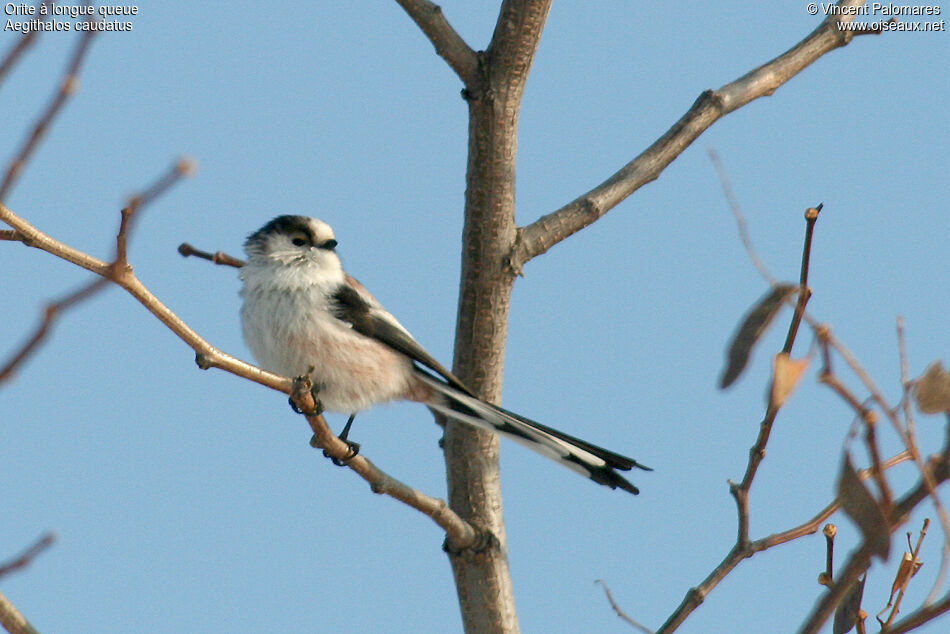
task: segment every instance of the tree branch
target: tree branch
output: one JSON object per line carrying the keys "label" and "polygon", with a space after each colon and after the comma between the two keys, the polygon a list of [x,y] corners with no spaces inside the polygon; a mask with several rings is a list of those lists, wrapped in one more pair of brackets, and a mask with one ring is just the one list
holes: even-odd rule
{"label": "tree branch", "polygon": [[[12,378],[16,369],[35,352],[50,333],[57,319],[62,312],[95,295],[106,287],[118,269],[128,267],[127,254],[127,242],[135,212],[140,210],[164,193],[183,177],[190,175],[195,169],[192,160],[181,159],[167,172],[139,194],[132,196],[127,207],[122,210],[122,219],[116,241],[116,254],[109,273],[88,282],[61,298],[47,304],[43,311],[43,316],[34,332],[20,348],[12,354],[10,360],[0,368],[0,384]],[[24,235],[15,230],[10,232],[0,232],[0,238],[19,241],[30,244]]]}
{"label": "tree branch", "polygon": [[195,256],[210,261],[215,264],[230,266],[236,268],[240,268],[246,264],[244,260],[235,257],[221,251],[213,253],[200,250],[187,243],[182,243],[178,248],[178,253],[184,257]]}
{"label": "tree branch", "polygon": [[38,632],[10,601],[0,592],[0,624],[11,634],[39,634]]}
{"label": "tree branch", "polygon": [[[798,526],[749,542],[745,547],[740,547],[738,543],[734,545],[724,558],[700,584],[687,592],[680,604],[656,634],[674,632],[698,606],[703,603],[707,595],[742,561],[771,548],[817,532],[820,525],[840,508],[840,501],[836,498],[811,519]],[[883,462],[882,466],[885,470],[910,459],[909,453],[904,451]],[[862,481],[871,477],[871,469],[864,469],[858,472],[858,476]]]}
{"label": "tree branch", "polygon": [[501,7],[490,44],[486,52],[490,64],[491,90],[500,101],[513,107],[515,118],[511,124],[513,129],[517,130],[517,115],[520,111],[521,96],[529,74],[548,15],[552,0],[505,0]]}
{"label": "tree branch", "polygon": [[387,495],[425,514],[446,532],[446,547],[459,551],[470,548],[476,548],[485,536],[451,510],[445,501],[425,494],[403,483],[384,472],[362,454],[352,455],[352,449],[331,430],[321,414],[312,415],[306,413],[315,411],[316,405],[308,378],[303,377],[294,381],[291,395],[300,410],[304,413],[314,435],[310,445],[325,450],[326,454],[344,464],[369,483],[374,493]]}
{"label": "tree branch", "polygon": [[69,97],[77,91],[79,86],[78,74],[92,40],[97,32],[93,30],[83,32],[71,58],[59,87],[29,134],[25,139],[20,149],[8,165],[5,176],[0,186],[0,201],[4,201],[34,151],[51,124]]}
{"label": "tree branch", "polygon": [[[662,136],[638,156],[601,184],[557,210],[520,229],[509,259],[512,270],[519,275],[527,262],[550,249],[554,245],[593,223],[642,186],[656,179],[665,168],[697,138],[720,118],[762,96],[767,96],[826,53],[848,44],[854,38],[854,32],[838,30],[838,23],[853,21],[855,15],[829,15],[812,33],[785,53],[715,91],[709,90],[702,93],[688,111]],[[838,6],[862,6],[865,0],[842,0]]]}
{"label": "tree branch", "polygon": [[620,619],[645,634],[655,634],[652,630],[641,624],[625,613],[616,601],[608,585],[601,578],[594,581],[603,587],[605,594],[611,607]]}
{"label": "tree branch", "polygon": [[[40,30],[36,29],[23,34],[13,46],[11,46],[8,52],[0,62],[0,83],[18,60],[34,42]],[[36,20],[43,22],[49,17],[48,13],[38,12]],[[40,4],[40,6],[48,4],[51,0],[44,0]]]}
{"label": "tree branch", "polygon": [[[294,388],[295,382],[291,379],[268,372],[220,351],[201,337],[145,287],[134,274],[130,265],[121,259],[135,205],[140,207],[158,195],[173,182],[167,175],[134,199],[130,206],[123,211],[123,219],[117,240],[117,258],[115,264],[107,264],[68,247],[44,234],[0,203],[0,219],[14,227],[25,243],[82,266],[117,284],[126,290],[196,352],[196,363],[203,369],[215,367],[302,399],[302,410],[313,411],[314,405],[309,390],[304,398]],[[424,494],[402,483],[381,470],[363,456],[357,456],[349,461],[349,466],[368,482],[375,492],[386,494],[424,513],[447,532],[447,545],[458,550],[477,547],[482,535],[448,508],[444,501]],[[321,415],[307,417],[319,446],[326,449],[331,456],[341,460],[347,457],[350,448],[332,433]],[[187,172],[180,161],[175,168],[177,174]]]}
{"label": "tree branch", "polygon": [[52,533],[46,533],[15,558],[6,562],[0,562],[0,578],[9,573],[26,567],[33,562],[35,558],[55,542],[55,535]]}
{"label": "tree branch", "polygon": [[203,369],[214,367],[288,394],[291,388],[291,380],[261,369],[220,351],[204,339],[164,304],[138,280],[130,266],[116,270],[111,263],[101,260],[67,245],[44,233],[0,203],[0,220],[13,227],[22,238],[24,244],[42,250],[110,280],[122,287],[196,352],[196,363]]}
{"label": "tree branch", "polygon": [[[853,583],[868,567],[873,546],[865,542],[858,550],[851,555],[832,586],[822,597],[800,629],[798,634],[816,634],[827,620]],[[942,483],[950,477],[950,463],[945,453],[935,457],[925,467],[926,473],[918,485],[895,504],[887,517],[891,533],[906,522],[912,510],[922,501],[930,496],[932,491],[931,482]],[[938,612],[929,618],[932,618],[942,612]]]}
{"label": "tree branch", "polygon": [[477,55],[454,29],[445,17],[440,6],[426,0],[396,0],[426,35],[434,46],[437,54],[445,60],[461,79],[467,90],[474,90],[479,81],[479,64]]}

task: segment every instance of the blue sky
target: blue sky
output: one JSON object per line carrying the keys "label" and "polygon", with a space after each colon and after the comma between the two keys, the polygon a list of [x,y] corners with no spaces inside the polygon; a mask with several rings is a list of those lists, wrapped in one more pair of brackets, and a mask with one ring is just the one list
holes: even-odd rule
{"label": "blue sky", "polygon": [[[639,498],[597,486],[511,442],[503,445],[502,469],[511,565],[524,632],[629,631],[614,615],[594,579],[605,579],[628,614],[655,628],[732,547],[736,512],[725,482],[740,478],[763,411],[771,354],[781,347],[788,315],[781,316],[738,384],[725,393],[715,389],[727,341],[741,315],[766,289],[743,250],[707,150],[714,147],[727,167],[759,253],[778,279],[798,279],[804,208],[825,202],[815,235],[809,309],[847,344],[896,404],[901,392],[894,318],[904,315],[911,375],[947,354],[948,180],[950,39],[942,32],[865,36],[819,60],[782,88],[716,123],[659,177],[596,223],[529,264],[514,290],[505,377],[505,407],[639,459],[657,470],[635,476]],[[43,632],[459,631],[461,624],[440,531],[425,517],[372,493],[354,474],[332,466],[308,446],[309,432],[281,395],[218,371],[200,372],[191,351],[127,295],[114,288],[65,315],[50,341],[0,393],[0,477],[6,511],[0,520],[0,561],[51,529],[59,541],[27,570],[3,579],[2,589]],[[268,11],[255,2],[141,4],[131,31],[97,37],[82,75],[81,85],[6,204],[49,234],[108,258],[123,201],[183,154],[197,158],[200,171],[145,211],[131,246],[131,260],[142,281],[213,344],[249,360],[240,332],[237,273],[176,255],[179,242],[239,254],[244,237],[276,214],[299,213],[323,218],[335,228],[344,262],[438,359],[450,363],[456,310],[467,119],[457,79],[396,3],[288,2]],[[602,181],[666,131],[704,89],[719,87],[791,47],[819,23],[801,1],[751,11],[747,2],[667,4],[555,3],[526,89],[519,139],[517,220],[525,225]],[[778,420],[752,495],[752,538],[792,527],[829,502],[853,413],[816,380],[814,366]],[[792,631],[819,597],[825,540],[817,534],[744,561],[682,628],[681,632]],[[353,432],[367,456],[398,478],[436,496],[446,492],[438,429],[420,406],[392,404],[361,416]],[[7,353],[33,327],[42,303],[88,278],[85,273],[38,251],[0,243],[0,310]],[[0,88],[0,149],[6,162],[58,82],[76,34],[45,34]],[[445,14],[474,49],[487,46],[497,13],[497,2],[443,3]],[[940,536],[935,526],[924,545],[925,564],[904,601],[908,609],[926,596],[938,567]],[[870,569],[865,608],[873,613],[885,605],[894,562]],[[918,418],[924,453],[939,449],[943,430],[939,418]],[[837,515],[839,560],[858,541],[850,521]],[[914,468],[904,465],[889,475],[898,491],[915,483]],[[923,508],[906,527],[915,532],[930,511]],[[803,331],[795,352],[804,355],[812,337]],[[11,46],[17,35],[0,31],[0,50]],[[898,450],[893,434],[884,434],[887,453]]]}

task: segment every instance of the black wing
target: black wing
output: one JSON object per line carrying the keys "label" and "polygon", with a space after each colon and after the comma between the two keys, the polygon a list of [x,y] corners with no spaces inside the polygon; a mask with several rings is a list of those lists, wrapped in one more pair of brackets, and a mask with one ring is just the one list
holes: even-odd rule
{"label": "black wing", "polygon": [[[353,329],[363,335],[374,339],[407,356],[415,362],[435,371],[451,386],[473,396],[471,390],[433,357],[387,312],[374,302],[369,301],[354,285],[344,284],[332,295],[330,309],[335,317],[351,325]],[[360,286],[358,282],[348,277],[347,282],[351,281]]]}

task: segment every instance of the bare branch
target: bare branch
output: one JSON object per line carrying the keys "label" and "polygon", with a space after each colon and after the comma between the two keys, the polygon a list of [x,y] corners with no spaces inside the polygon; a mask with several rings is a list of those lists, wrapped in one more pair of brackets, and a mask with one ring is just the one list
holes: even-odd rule
{"label": "bare branch", "polygon": [[[0,203],[0,219],[14,227],[26,244],[40,248],[58,257],[72,261],[102,276],[102,281],[112,281],[125,289],[196,352],[196,361],[202,369],[216,367],[301,399],[302,410],[311,411],[315,406],[308,390],[303,396],[294,391],[295,381],[263,370],[220,351],[201,337],[145,287],[136,277],[127,262],[122,267],[104,263],[66,246],[39,231]],[[452,511],[444,501],[424,494],[398,481],[385,473],[363,456],[357,456],[347,462],[349,466],[368,482],[376,493],[384,493],[424,513],[447,532],[447,546],[456,549],[477,548],[490,537],[478,531]],[[339,460],[347,457],[350,448],[331,432],[321,415],[307,416],[318,445]],[[144,205],[167,188],[174,180],[166,176],[138,198],[138,206]],[[132,214],[126,211],[119,234],[121,238],[127,233]],[[180,162],[172,172],[179,176],[184,173]]]}
{"label": "bare branch", "polygon": [[[13,46],[11,46],[8,52],[0,62],[0,84],[6,75],[12,68],[18,60],[34,42],[40,30],[36,29],[23,34]],[[39,22],[43,22],[48,18],[48,13],[38,12],[38,17],[36,18]],[[48,4],[50,0],[44,0],[40,4],[40,6]]]}
{"label": "bare branch", "polygon": [[[853,583],[868,567],[874,546],[869,543],[865,543],[852,554],[833,585],[822,597],[799,631],[800,634],[816,634],[827,620]],[[921,502],[930,496],[932,490],[931,481],[938,484],[950,477],[950,464],[945,454],[933,458],[925,467],[926,475],[916,487],[895,503],[888,515],[888,521],[891,531],[895,530],[907,520],[911,511]]]}
{"label": "bare branch", "polygon": [[638,622],[625,613],[615,600],[610,589],[604,581],[599,579],[594,582],[600,584],[603,588],[609,603],[619,618],[640,631],[646,634],[654,634],[654,632]]}
{"label": "bare branch", "polygon": [[38,632],[10,601],[0,592],[0,624],[11,634],[39,634]]}
{"label": "bare branch", "polygon": [[484,536],[453,512],[444,500],[429,496],[403,483],[382,471],[362,454],[353,455],[350,447],[332,432],[321,414],[310,415],[317,409],[308,377],[301,377],[293,382],[291,395],[300,410],[304,413],[314,435],[311,445],[325,450],[327,455],[343,463],[367,481],[374,493],[384,494],[402,502],[428,516],[447,533],[447,547],[459,550],[476,547]]}
{"label": "bare branch", "polygon": [[11,226],[22,236],[25,244],[40,249],[103,277],[109,278],[127,291],[183,341],[196,351],[196,363],[203,369],[215,367],[285,393],[290,394],[291,380],[272,373],[240,360],[219,350],[204,339],[164,304],[139,281],[130,267],[115,272],[111,263],[105,262],[56,240],[41,231],[0,203],[0,220]]}
{"label": "bare branch", "polygon": [[748,225],[740,204],[735,194],[725,167],[718,154],[715,150],[711,149],[708,152],[713,165],[717,172],[723,192],[733,214],[742,244],[749,258],[762,277],[772,286],[776,286],[778,282],[770,272],[755,248],[748,230]]}
{"label": "bare branch", "polygon": [[551,4],[553,0],[504,0],[495,27],[491,42],[486,52],[490,61],[492,82],[490,87],[501,101],[520,105],[520,98],[534,59]]}
{"label": "bare branch", "polygon": [[830,588],[834,581],[833,565],[834,563],[834,543],[837,530],[836,525],[829,523],[824,527],[823,532],[826,539],[826,564],[825,571],[819,575],[819,583]]}
{"label": "bare branch", "polygon": [[938,602],[927,605],[917,610],[887,629],[887,634],[902,634],[911,631],[932,620],[950,611],[950,592]]}
{"label": "bare branch", "polygon": [[440,6],[426,0],[396,0],[426,35],[435,47],[437,54],[444,59],[460,78],[468,90],[474,91],[479,82],[479,64],[477,55],[454,29],[445,17]]}
{"label": "bare branch", "polygon": [[3,180],[0,184],[0,201],[4,201],[23,169],[42,139],[54,119],[61,110],[67,99],[77,91],[79,86],[78,74],[92,39],[97,32],[93,30],[87,30],[81,35],[63,78],[58,89],[26,138],[21,147],[9,164]]}
{"label": "bare branch", "polygon": [[[770,402],[763,420],[756,440],[750,451],[746,471],[740,484],[731,483],[730,490],[736,501],[739,518],[737,544],[744,546],[748,541],[749,512],[748,503],[748,495],[759,466],[765,455],[765,449],[770,437],[772,427],[781,405]],[[787,354],[791,352],[797,334],[800,317],[804,310],[810,295],[804,287],[799,293],[799,300],[782,351]],[[811,217],[806,212],[806,232],[802,257],[800,278],[807,282],[810,258],[811,238],[817,214]]]}
{"label": "bare branch", "polygon": [[[877,614],[877,619],[883,628],[890,626],[900,611],[900,607],[907,587],[910,581],[922,564],[919,556],[922,543],[927,534],[930,520],[925,518],[916,544],[909,552],[909,560],[905,559],[898,571],[887,605]],[[888,608],[892,608],[886,622],[882,621],[880,617]],[[897,590],[897,597],[895,602],[894,597],[895,590]],[[911,533],[907,533],[909,543]]]}
{"label": "bare branch", "polygon": [[[935,507],[944,537],[941,565],[929,599],[934,598],[939,591],[950,566],[950,517],[936,492],[936,482],[931,480],[931,471],[927,469],[915,439],[901,423],[896,414],[897,410],[889,405],[882,392],[851,351],[833,335],[830,328],[816,323],[806,315],[821,342],[826,343],[841,356],[854,374],[858,377],[870,394],[872,399],[887,417],[907,450],[911,455],[924,480],[924,484],[930,487],[930,496]],[[826,367],[830,367],[828,364],[829,352],[825,351]],[[904,389],[906,398],[906,383]]]}
{"label": "bare branch", "polygon": [[240,268],[246,264],[244,260],[235,257],[221,251],[213,253],[200,250],[187,243],[182,243],[178,248],[178,252],[184,257],[195,256],[210,261],[215,264],[230,266],[236,268]]}
{"label": "bare branch", "polygon": [[133,221],[138,211],[146,206],[163,194],[181,179],[193,175],[197,168],[195,161],[189,158],[181,158],[172,165],[170,169],[142,192],[131,196],[126,207],[122,209],[120,226],[116,241],[116,254],[113,265],[115,268],[128,266],[127,247],[128,235],[131,229]]}
{"label": "bare branch", "polygon": [[[798,526],[749,542],[744,549],[735,544],[723,559],[699,585],[690,589],[674,612],[656,633],[661,634],[675,631],[697,607],[703,603],[707,595],[742,561],[768,549],[817,532],[820,525],[833,515],[841,506],[837,498],[810,519]],[[883,462],[882,467],[887,469],[911,459],[909,453],[904,451]],[[863,481],[871,476],[871,469],[865,469],[858,472],[858,477]]]}
{"label": "bare branch", "polygon": [[[848,44],[854,38],[854,32],[838,30],[838,22],[854,21],[854,15],[829,15],[812,33],[785,53],[715,91],[709,90],[703,92],[688,111],[662,136],[638,156],[601,184],[555,211],[520,229],[510,256],[510,267],[518,274],[527,262],[550,249],[554,245],[594,222],[642,186],[656,179],[665,168],[697,138],[717,120],[756,99],[773,94],[782,85],[826,53]],[[865,0],[842,0],[838,6],[862,6]]]}
{"label": "bare branch", "polygon": [[[0,367],[0,384],[12,378],[17,367],[29,357],[49,335],[57,319],[63,311],[95,295],[106,287],[117,270],[128,267],[127,254],[127,241],[134,213],[143,208],[165,192],[182,178],[194,172],[194,163],[184,158],[174,164],[171,169],[140,193],[131,197],[128,206],[122,210],[122,219],[116,243],[116,255],[108,273],[85,284],[61,298],[47,304],[43,311],[43,315],[32,336],[14,353],[6,364]],[[32,246],[23,235],[15,230],[8,233],[12,240],[18,240]]]}
{"label": "bare branch", "polygon": [[43,310],[42,317],[34,332],[20,348],[12,354],[9,360],[0,369],[0,384],[10,380],[14,375],[17,368],[36,351],[41,343],[47,338],[61,313],[76,304],[91,297],[96,294],[108,285],[108,279],[103,277],[88,282],[59,299],[48,303]]}
{"label": "bare branch", "polygon": [[27,548],[19,555],[13,559],[4,563],[0,563],[0,578],[11,572],[27,567],[40,554],[55,542],[55,535],[51,533],[45,533],[35,542]]}

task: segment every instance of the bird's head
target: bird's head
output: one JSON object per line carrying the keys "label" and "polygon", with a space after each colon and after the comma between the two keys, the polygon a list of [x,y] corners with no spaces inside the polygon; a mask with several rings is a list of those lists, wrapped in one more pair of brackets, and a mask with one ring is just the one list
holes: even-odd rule
{"label": "bird's head", "polygon": [[333,230],[328,224],[318,219],[295,215],[282,215],[273,219],[249,236],[244,244],[244,248],[252,264],[267,266],[277,265],[290,267],[301,266],[331,270],[341,269],[340,261],[335,251],[337,244]]}

